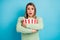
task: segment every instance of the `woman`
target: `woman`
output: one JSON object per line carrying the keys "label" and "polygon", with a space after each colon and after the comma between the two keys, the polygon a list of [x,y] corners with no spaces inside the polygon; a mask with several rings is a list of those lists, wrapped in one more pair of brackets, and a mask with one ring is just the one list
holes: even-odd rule
{"label": "woman", "polygon": [[[36,17],[36,8],[34,4],[32,3],[28,3],[26,6],[26,12],[24,17],[20,17],[18,18],[17,27],[16,28],[17,32],[21,32],[22,34],[21,35],[21,39],[24,40],[40,40],[39,37],[39,30],[43,29],[43,24],[41,16],[40,18]],[[29,23],[29,24],[23,21],[25,19],[30,19],[31,20],[35,19],[34,24],[33,23]],[[29,20],[29,22],[30,22],[30,21]],[[33,22],[33,21],[32,20],[32,22]],[[36,21],[36,22],[35,23],[35,21]]]}

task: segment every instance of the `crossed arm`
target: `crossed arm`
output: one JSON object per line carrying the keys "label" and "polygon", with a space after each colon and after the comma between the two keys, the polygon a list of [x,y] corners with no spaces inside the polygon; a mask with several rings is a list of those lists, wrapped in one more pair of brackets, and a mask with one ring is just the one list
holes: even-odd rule
{"label": "crossed arm", "polygon": [[38,18],[38,23],[36,24],[30,24],[26,25],[27,28],[36,29],[34,30],[39,30],[43,29],[43,22],[42,18]]}
{"label": "crossed arm", "polygon": [[43,28],[43,25],[41,20],[42,19],[38,20],[38,24],[30,24],[26,25],[26,28],[22,26],[21,27],[21,23],[22,17],[21,17],[17,19],[19,20],[18,21],[16,26],[18,26],[16,28],[17,32],[26,33],[32,33],[32,29],[39,30]]}

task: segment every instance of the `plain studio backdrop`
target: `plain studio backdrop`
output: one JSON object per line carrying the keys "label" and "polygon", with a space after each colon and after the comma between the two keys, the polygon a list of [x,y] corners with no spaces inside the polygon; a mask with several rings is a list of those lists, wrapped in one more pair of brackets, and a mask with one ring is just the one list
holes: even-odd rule
{"label": "plain studio backdrop", "polygon": [[59,22],[60,24],[60,17],[59,19],[60,15],[59,17],[60,13],[59,15],[60,11],[60,0],[0,0],[0,40],[21,40],[21,33],[17,33],[16,30],[16,26],[18,17],[20,16],[24,16],[26,4],[30,2],[33,2],[35,4],[37,11],[38,12],[36,12],[38,17],[43,17],[44,27],[44,29],[40,31],[40,34],[39,35],[41,40],[60,40],[60,27]]}

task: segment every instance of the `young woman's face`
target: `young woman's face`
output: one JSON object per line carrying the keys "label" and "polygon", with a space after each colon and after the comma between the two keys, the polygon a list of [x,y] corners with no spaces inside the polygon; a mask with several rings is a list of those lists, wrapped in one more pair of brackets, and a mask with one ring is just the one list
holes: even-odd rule
{"label": "young woman's face", "polygon": [[33,5],[28,5],[27,9],[27,13],[29,17],[33,17],[34,15],[34,9]]}

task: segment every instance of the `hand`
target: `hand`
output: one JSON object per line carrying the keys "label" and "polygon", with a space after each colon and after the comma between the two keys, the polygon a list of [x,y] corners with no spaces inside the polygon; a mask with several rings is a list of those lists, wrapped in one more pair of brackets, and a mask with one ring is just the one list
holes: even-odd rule
{"label": "hand", "polygon": [[34,24],[37,24],[38,22],[38,20],[36,18],[34,21]]}
{"label": "hand", "polygon": [[26,28],[26,23],[22,22],[22,26]]}
{"label": "hand", "polygon": [[33,33],[37,32],[37,30],[33,29],[32,30]]}

